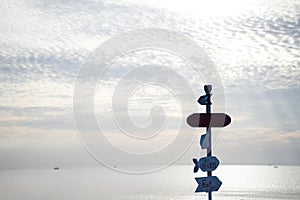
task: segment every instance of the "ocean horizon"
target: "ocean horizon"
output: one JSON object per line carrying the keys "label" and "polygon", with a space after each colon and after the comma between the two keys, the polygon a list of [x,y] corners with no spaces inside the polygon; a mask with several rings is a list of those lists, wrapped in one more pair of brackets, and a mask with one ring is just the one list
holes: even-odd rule
{"label": "ocean horizon", "polygon": [[[42,199],[47,200],[54,199],[71,200],[78,199],[114,199],[119,200],[124,199],[143,200],[182,199],[186,200],[203,199],[207,199],[207,193],[194,193],[197,186],[194,177],[205,177],[207,173],[203,172],[193,173],[193,164],[189,165],[174,165],[153,173],[136,175],[117,172],[114,170],[99,166],[91,167],[60,167],[58,171],[52,168],[30,169],[4,169],[0,170],[0,194],[3,199],[10,200],[20,199],[27,200]],[[217,177],[223,182],[218,192],[213,192],[213,199],[249,200],[256,199],[269,200],[300,199],[300,166],[291,165],[221,165],[212,174]]]}

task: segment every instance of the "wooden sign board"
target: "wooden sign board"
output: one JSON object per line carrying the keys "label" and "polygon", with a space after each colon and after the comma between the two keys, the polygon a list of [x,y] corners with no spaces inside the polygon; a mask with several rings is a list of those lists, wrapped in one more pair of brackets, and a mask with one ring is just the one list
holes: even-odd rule
{"label": "wooden sign board", "polygon": [[209,192],[218,191],[222,183],[218,178],[217,176],[211,176],[207,177],[195,178],[198,184],[198,186],[195,192]]}
{"label": "wooden sign board", "polygon": [[231,122],[231,117],[224,113],[194,113],[187,118],[187,124],[191,126],[192,127],[224,127],[230,124]]}
{"label": "wooden sign board", "polygon": [[219,161],[217,157],[213,156],[208,156],[210,157],[204,157],[200,159],[199,160],[199,167],[202,171],[206,172],[207,171],[213,171],[218,167],[219,163]]}

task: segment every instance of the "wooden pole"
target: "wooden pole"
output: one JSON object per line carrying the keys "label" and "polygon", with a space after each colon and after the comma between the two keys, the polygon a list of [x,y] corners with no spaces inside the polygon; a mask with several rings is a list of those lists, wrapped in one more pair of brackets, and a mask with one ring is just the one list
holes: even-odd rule
{"label": "wooden pole", "polygon": [[[209,146],[207,149],[207,157],[211,157],[212,155],[212,142],[211,135],[212,137],[211,131],[211,127],[208,127],[206,128],[208,140]],[[209,95],[209,99],[208,103],[209,102],[206,106],[206,113],[211,113],[211,103],[210,99],[212,87],[211,85],[206,85],[205,84],[204,89],[207,95]],[[208,200],[212,200],[212,192],[208,192]],[[212,176],[212,171],[208,171],[207,174],[208,178],[210,176]]]}

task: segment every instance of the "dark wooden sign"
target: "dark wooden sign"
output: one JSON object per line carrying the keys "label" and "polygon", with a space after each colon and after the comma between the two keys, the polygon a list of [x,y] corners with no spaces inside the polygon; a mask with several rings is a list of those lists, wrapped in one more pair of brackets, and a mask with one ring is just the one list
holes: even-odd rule
{"label": "dark wooden sign", "polygon": [[224,113],[194,113],[187,118],[187,124],[191,126],[192,127],[224,127],[230,124],[231,122],[231,117]]}

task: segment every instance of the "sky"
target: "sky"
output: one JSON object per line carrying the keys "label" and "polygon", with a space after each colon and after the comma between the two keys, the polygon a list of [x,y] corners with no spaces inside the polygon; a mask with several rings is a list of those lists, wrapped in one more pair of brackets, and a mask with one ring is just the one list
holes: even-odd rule
{"label": "sky", "polygon": [[[194,112],[205,112],[204,106],[197,105],[196,99],[204,93],[203,86],[212,78],[204,75],[212,71],[218,75],[219,85],[213,85],[212,112],[225,112],[231,116],[233,122],[224,129],[213,129],[213,154],[219,157],[222,164],[300,164],[300,110],[298,104],[300,100],[300,3],[295,0],[272,0],[218,1],[151,1],[124,0],[118,1],[35,1],[1,1],[0,12],[0,143],[0,168],[26,168],[56,166],[82,166],[102,164],[110,166],[126,164],[139,165],[143,163],[165,166],[171,163],[182,164],[190,164],[193,157],[205,156],[205,151],[199,148],[199,136],[205,133],[205,129],[193,129],[184,124],[186,117]],[[162,49],[138,49],[113,59],[105,72],[100,77],[99,70],[104,70],[104,66],[100,66],[96,71],[89,71],[87,75],[97,79],[94,93],[88,94],[93,104],[89,105],[95,114],[99,128],[88,120],[90,116],[80,112],[76,114],[76,104],[77,100],[76,86],[83,88],[85,84],[80,81],[80,74],[90,61],[100,55],[98,49],[104,42],[113,41],[118,36],[126,36],[127,32],[146,28],[163,29],[177,33],[193,42],[203,49],[199,56],[205,55],[213,62],[195,68],[185,57]],[[127,45],[147,36],[141,35],[134,40],[124,41]],[[121,48],[118,43],[113,43],[115,48]],[[138,161],[134,155],[141,155]]]}

